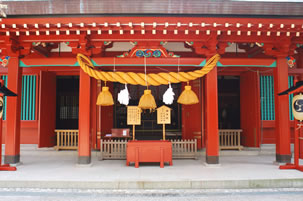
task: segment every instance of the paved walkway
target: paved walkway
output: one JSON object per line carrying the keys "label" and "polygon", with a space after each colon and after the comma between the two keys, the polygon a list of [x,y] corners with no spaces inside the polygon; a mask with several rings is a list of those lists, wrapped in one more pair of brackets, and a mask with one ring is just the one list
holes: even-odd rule
{"label": "paved walkway", "polygon": [[17,172],[10,172],[4,171],[0,172],[0,188],[7,187],[48,188],[91,188],[114,189],[186,189],[221,188],[280,188],[303,187],[303,172],[295,170],[279,170],[279,166],[274,164],[275,156],[273,149],[252,149],[240,152],[236,151],[227,151],[221,152],[220,161],[220,165],[209,165],[205,164],[205,156],[202,151],[198,160],[173,160],[173,166],[166,165],[165,168],[160,168],[158,164],[140,164],[140,168],[135,168],[134,165],[127,167],[124,160],[108,160],[98,161],[98,152],[92,152],[92,166],[81,166],[77,165],[77,151],[56,151],[52,149],[39,149],[32,146],[22,146],[21,151],[21,160],[22,164],[17,167]]}

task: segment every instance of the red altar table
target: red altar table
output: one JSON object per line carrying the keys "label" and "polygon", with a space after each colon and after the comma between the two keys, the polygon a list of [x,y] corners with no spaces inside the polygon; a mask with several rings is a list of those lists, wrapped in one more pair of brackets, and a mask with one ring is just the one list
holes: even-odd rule
{"label": "red altar table", "polygon": [[130,162],[135,162],[135,167],[138,168],[139,166],[139,162],[160,162],[160,167],[164,169],[164,162],[169,162],[169,165],[172,165],[172,143],[169,141],[129,141],[127,144],[127,159],[126,164],[128,167]]}

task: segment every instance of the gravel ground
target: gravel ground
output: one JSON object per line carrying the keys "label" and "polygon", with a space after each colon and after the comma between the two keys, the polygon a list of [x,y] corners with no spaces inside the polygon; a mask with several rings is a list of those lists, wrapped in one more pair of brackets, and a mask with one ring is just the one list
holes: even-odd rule
{"label": "gravel ground", "polygon": [[158,200],[165,201],[187,201],[191,200],[200,201],[220,201],[224,200],[231,201],[273,201],[303,201],[303,189],[294,188],[274,189],[237,189],[191,190],[117,190],[110,190],[88,189],[85,190],[81,189],[37,189],[15,188],[2,188],[0,191],[0,200],[21,201],[19,200],[30,201],[36,201],[40,200],[47,201],[61,200],[68,201],[95,201],[104,200],[111,201],[109,200],[118,201],[122,200],[131,201],[154,201]]}

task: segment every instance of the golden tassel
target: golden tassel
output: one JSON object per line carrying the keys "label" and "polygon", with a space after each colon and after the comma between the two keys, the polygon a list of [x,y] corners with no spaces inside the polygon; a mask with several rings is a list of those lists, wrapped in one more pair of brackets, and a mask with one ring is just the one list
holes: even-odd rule
{"label": "golden tassel", "polygon": [[147,89],[145,91],[144,89],[144,94],[141,96],[138,107],[142,109],[150,109],[150,111],[154,111],[157,106],[154,98],[152,94],[151,95],[151,90]]}
{"label": "golden tassel", "polygon": [[109,106],[114,105],[114,103],[112,95],[109,90],[109,87],[105,86],[101,88],[103,89],[102,90],[99,94],[97,99],[97,103],[95,104],[99,105],[104,106]]}
{"label": "golden tassel", "polygon": [[185,86],[185,90],[182,92],[177,101],[180,104],[189,105],[199,103],[199,100],[197,96],[194,92],[194,91],[191,90],[191,86],[190,85],[186,85],[188,86]]}

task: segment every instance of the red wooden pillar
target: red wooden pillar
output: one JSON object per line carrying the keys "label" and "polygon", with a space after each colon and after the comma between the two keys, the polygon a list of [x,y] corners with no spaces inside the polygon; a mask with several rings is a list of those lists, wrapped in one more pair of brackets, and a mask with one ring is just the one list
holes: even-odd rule
{"label": "red wooden pillar", "polygon": [[[296,60],[297,62],[297,68],[303,69],[303,50],[302,48],[298,48],[297,50],[298,54],[298,56]],[[299,140],[299,155],[300,159],[303,159],[303,140]],[[294,84],[295,83],[298,81],[303,81],[303,76],[302,74],[300,75],[296,77],[295,76],[295,80]],[[303,137],[302,129],[299,129],[299,137]],[[295,125],[294,128],[296,128],[296,124],[293,125]]]}
{"label": "red wooden pillar", "polygon": [[6,116],[7,126],[7,131],[5,137],[5,164],[15,164],[20,162],[20,134],[21,112],[21,97],[22,75],[22,71],[19,67],[19,59],[17,55],[10,57],[8,68],[8,87],[11,91],[15,92],[18,96],[14,97],[7,97],[7,112]]}
{"label": "red wooden pillar", "polygon": [[287,89],[288,89],[288,66],[284,55],[277,58],[277,66],[274,70],[274,81],[275,103],[275,124],[276,146],[276,161],[282,163],[286,163],[290,162],[291,158],[290,141],[289,114],[289,106],[288,102],[289,102],[288,96],[278,96],[277,94]]}
{"label": "red wooden pillar", "polygon": [[78,164],[90,164],[91,162],[91,146],[90,125],[90,105],[91,79],[89,75],[87,75],[81,68],[80,72],[80,76],[79,97],[79,126],[78,157]]}
{"label": "red wooden pillar", "polygon": [[206,75],[205,84],[206,87],[205,92],[206,105],[205,118],[206,123],[205,128],[206,126],[206,163],[211,164],[218,164],[219,162],[219,150],[218,117],[218,99],[217,78],[217,68],[216,66],[213,70]]}
{"label": "red wooden pillar", "polygon": [[[100,142],[102,134],[101,133],[101,117],[102,113],[101,112],[101,107],[99,104],[97,107],[96,102],[96,98],[94,104],[96,105],[96,109],[97,117],[96,121],[97,123],[96,122],[97,130],[97,148],[95,149],[100,149],[100,146],[101,142]],[[96,97],[98,96],[101,91],[101,80],[98,80],[97,82]]]}
{"label": "red wooden pillar", "polygon": [[92,145],[93,149],[97,149],[97,108],[98,108],[96,104],[97,96],[97,81],[96,79],[92,79],[91,82],[91,98],[90,102],[91,106],[90,105],[91,109],[91,129],[92,141]]}

